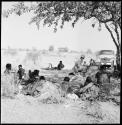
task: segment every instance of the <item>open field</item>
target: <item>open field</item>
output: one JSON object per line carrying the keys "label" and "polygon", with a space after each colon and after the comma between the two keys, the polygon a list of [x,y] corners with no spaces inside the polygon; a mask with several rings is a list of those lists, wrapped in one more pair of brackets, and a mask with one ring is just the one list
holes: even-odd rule
{"label": "open field", "polygon": [[[20,64],[22,64],[25,69],[32,69],[39,68],[37,69],[48,67],[51,62],[53,66],[57,66],[57,64],[58,64],[60,60],[62,60],[64,65],[65,65],[64,69],[71,69],[73,66],[76,60],[80,58],[81,53],[69,53],[71,52],[67,53],[52,52],[44,51],[39,51],[35,52],[31,51],[22,51],[16,50],[15,52],[11,52],[9,49],[9,51],[5,50],[2,50],[1,53],[1,59],[2,69],[4,68],[6,63],[8,63],[8,62],[12,64],[13,68],[18,68],[16,67]],[[96,58],[95,55],[86,55],[85,61],[88,62],[89,62],[90,58]],[[34,65],[33,59],[33,56],[35,56],[36,61]]]}
{"label": "open field", "polygon": [[[58,104],[50,103],[52,104],[45,104],[39,101],[39,98],[35,98],[18,94],[15,98],[15,99],[2,98],[1,101],[1,122],[4,123],[82,123],[91,123],[89,124],[96,123],[120,123],[120,105],[117,105],[111,101],[103,102],[100,101],[91,103],[92,102],[86,101],[81,101],[80,99],[76,100],[66,99],[63,100],[64,103]],[[39,69],[40,71],[40,75],[45,75],[47,79],[51,78],[57,82],[61,82],[66,75],[70,72],[72,67],[73,67],[75,61],[79,58],[80,54],[81,53],[55,53],[39,52],[39,54],[34,54],[39,56],[36,58],[36,62],[34,62],[32,56],[32,52],[28,52],[31,56],[25,51],[20,52],[18,51],[15,53],[10,53],[3,51],[2,50],[1,56],[2,72],[4,71],[6,63],[11,63],[13,68],[16,69],[19,64],[22,64],[24,68],[27,72],[30,69]],[[65,66],[64,70],[62,71],[50,71],[42,70],[41,68],[49,67],[48,66],[50,62],[54,65],[52,66],[57,66],[57,65],[60,60],[62,60]],[[89,60],[89,56],[87,54],[86,60]],[[92,56],[95,58],[94,54]]]}

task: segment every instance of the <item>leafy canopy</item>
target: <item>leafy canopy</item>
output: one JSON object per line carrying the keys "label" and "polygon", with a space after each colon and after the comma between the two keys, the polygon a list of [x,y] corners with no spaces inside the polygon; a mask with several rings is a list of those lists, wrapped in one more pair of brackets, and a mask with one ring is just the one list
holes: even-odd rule
{"label": "leafy canopy", "polygon": [[[54,31],[57,31],[57,27],[59,23],[60,20],[61,22],[60,28],[63,28],[65,22],[67,22],[72,21],[72,25],[74,28],[74,26],[78,20],[82,18],[85,20],[93,18],[93,19],[98,21],[99,23],[99,27],[101,27],[101,23],[113,22],[111,23],[113,24],[117,24],[121,29],[121,2],[119,1],[114,1],[108,2],[102,1],[104,2],[92,1],[83,1],[79,2],[71,1],[62,1],[64,2],[58,1],[51,1],[47,2],[35,2],[35,4],[32,4],[30,7],[24,4],[26,3],[22,2],[17,2],[17,4],[13,5],[13,8],[6,11],[3,11],[3,15],[4,17],[8,17],[10,14],[14,13],[20,16],[21,14],[26,13],[32,11],[34,12],[34,16],[28,24],[35,23],[37,26],[39,30],[40,23],[41,21],[43,22],[43,26],[48,25],[49,27],[53,25],[54,27]],[[93,28],[95,25],[96,24],[92,24]]]}

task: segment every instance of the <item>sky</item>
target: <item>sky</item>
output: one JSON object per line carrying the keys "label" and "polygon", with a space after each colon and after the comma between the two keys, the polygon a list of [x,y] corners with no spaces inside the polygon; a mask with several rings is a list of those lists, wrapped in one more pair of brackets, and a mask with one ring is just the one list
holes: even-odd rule
{"label": "sky", "polygon": [[[33,47],[39,49],[48,49],[50,45],[53,45],[55,49],[59,48],[60,47],[67,47],[71,50],[82,51],[87,51],[85,50],[90,49],[94,52],[96,51],[105,49],[116,50],[116,48],[108,31],[103,27],[101,31],[99,32],[97,26],[96,28],[92,28],[91,24],[92,24],[91,20],[86,21],[82,22],[81,20],[77,22],[74,28],[72,28],[71,23],[65,23],[64,28],[62,29],[57,29],[59,30],[55,33],[54,33],[52,28],[44,27],[42,25],[42,21],[41,24],[40,30],[38,30],[35,24],[31,24],[31,25],[28,24],[31,18],[32,18],[32,14],[31,13],[27,13],[20,16],[14,15],[14,14],[8,17],[10,18],[3,18],[2,16],[1,31],[1,47],[3,48],[7,48],[8,46],[14,48],[27,48],[31,49]],[[15,2],[2,2],[2,9],[10,9],[11,7]]]}

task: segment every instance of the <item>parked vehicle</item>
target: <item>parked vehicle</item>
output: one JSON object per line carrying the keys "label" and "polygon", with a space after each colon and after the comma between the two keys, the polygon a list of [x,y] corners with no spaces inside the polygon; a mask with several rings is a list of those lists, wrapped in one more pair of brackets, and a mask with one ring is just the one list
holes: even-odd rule
{"label": "parked vehicle", "polygon": [[110,69],[111,67],[111,69],[115,67],[116,65],[116,56],[113,50],[102,50],[98,52],[97,59],[98,57],[98,62],[100,62],[100,66],[104,66],[108,69]]}

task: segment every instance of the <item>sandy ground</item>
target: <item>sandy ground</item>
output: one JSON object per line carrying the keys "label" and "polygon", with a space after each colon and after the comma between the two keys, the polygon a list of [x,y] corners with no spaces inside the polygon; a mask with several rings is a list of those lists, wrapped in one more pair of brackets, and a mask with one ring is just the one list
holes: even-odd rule
{"label": "sandy ground", "polygon": [[[16,97],[16,99],[2,99],[1,102],[1,122],[4,123],[119,123],[120,121],[120,107],[118,106],[116,106],[111,103],[100,102],[92,105],[92,104],[86,101],[81,101],[77,100],[77,101],[70,100],[66,100],[65,103],[61,104],[44,104],[40,102],[38,102],[36,98],[25,96],[21,95],[21,96]],[[95,116],[96,114],[94,113],[97,113],[97,116]]]}
{"label": "sandy ground", "polygon": [[[78,112],[78,107],[72,107],[69,105],[65,103],[66,104],[43,104],[35,102],[34,100],[30,98],[31,101],[27,100],[29,99],[23,100],[19,99],[13,100],[6,99],[2,99],[2,108],[1,112],[2,116],[1,117],[2,123],[37,123],[80,123],[81,121],[80,117],[77,115],[81,112],[79,110]],[[82,118],[82,122],[86,122],[88,121],[84,121]]]}

